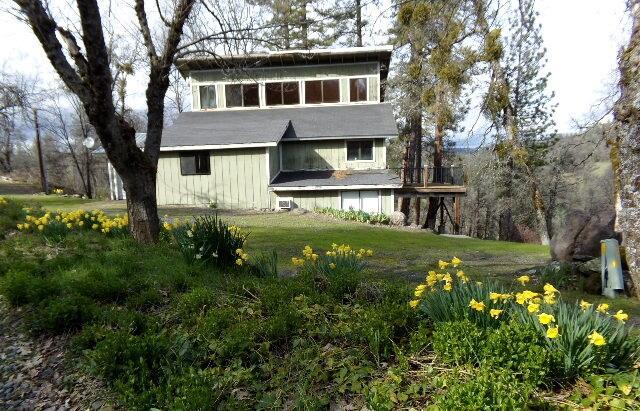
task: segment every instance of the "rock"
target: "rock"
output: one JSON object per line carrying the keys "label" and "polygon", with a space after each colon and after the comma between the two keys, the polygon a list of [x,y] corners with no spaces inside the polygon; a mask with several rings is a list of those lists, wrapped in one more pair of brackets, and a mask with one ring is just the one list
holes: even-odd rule
{"label": "rock", "polygon": [[406,218],[405,214],[399,211],[396,211],[390,214],[390,225],[395,226],[404,226],[406,223]]}
{"label": "rock", "polygon": [[620,240],[619,235],[614,231],[615,217],[615,212],[612,210],[606,210],[590,215],[582,211],[574,210],[569,212],[566,218],[565,226],[555,235],[551,241],[551,255],[554,260],[559,261],[570,262],[576,260],[581,260],[585,261],[600,255],[600,241],[604,239],[613,238]]}
{"label": "rock", "polygon": [[307,210],[303,208],[293,208],[290,212],[295,215],[302,215],[308,213],[308,210]]}
{"label": "rock", "polygon": [[576,263],[575,266],[577,273],[579,274],[582,290],[590,294],[600,295],[602,291],[601,270],[601,263],[600,258],[595,258],[584,262]]}

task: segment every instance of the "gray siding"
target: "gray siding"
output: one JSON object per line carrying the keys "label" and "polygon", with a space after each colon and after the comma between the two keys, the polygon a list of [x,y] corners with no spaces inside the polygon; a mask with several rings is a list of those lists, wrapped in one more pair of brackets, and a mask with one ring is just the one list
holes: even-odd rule
{"label": "gray siding", "polygon": [[384,139],[374,139],[374,161],[370,162],[350,162],[346,160],[346,151],[345,140],[314,141],[290,142],[281,144],[282,154],[282,166],[284,170],[320,170],[335,169],[339,170],[348,169],[381,169],[386,167],[386,148],[384,145]]}
{"label": "gray siding", "polygon": [[275,147],[268,147],[269,153],[269,181],[273,180],[276,177],[280,170],[280,154],[279,156],[281,146],[279,145]]}
{"label": "gray siding", "polygon": [[163,205],[175,204],[180,205],[201,205],[215,202],[221,208],[239,209],[258,208],[270,208],[269,196],[267,191],[269,171],[266,161],[266,150],[262,148],[249,149],[217,150],[210,152],[211,175],[181,176],[179,153],[161,153],[158,165],[157,194],[158,204]]}

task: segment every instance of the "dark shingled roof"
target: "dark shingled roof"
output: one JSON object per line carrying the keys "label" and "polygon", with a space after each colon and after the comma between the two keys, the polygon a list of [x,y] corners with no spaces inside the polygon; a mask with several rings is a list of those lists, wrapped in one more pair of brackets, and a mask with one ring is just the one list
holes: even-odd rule
{"label": "dark shingled roof", "polygon": [[174,124],[163,130],[162,147],[262,143],[276,143],[282,139],[291,140],[302,139],[384,137],[397,136],[397,129],[391,105],[383,103],[373,104],[345,105],[245,110],[232,110],[185,112],[180,114]]}
{"label": "dark shingled roof", "polygon": [[397,173],[392,170],[386,169],[381,169],[377,170],[337,170],[315,171],[282,171],[270,185],[273,188],[304,187],[308,187],[311,189],[315,186],[336,186],[367,185],[376,186],[383,185],[387,186],[392,185],[401,186],[401,180]]}

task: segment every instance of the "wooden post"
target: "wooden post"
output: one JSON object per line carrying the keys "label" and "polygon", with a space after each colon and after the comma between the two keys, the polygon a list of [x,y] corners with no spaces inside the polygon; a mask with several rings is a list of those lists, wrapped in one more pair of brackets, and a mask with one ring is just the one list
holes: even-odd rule
{"label": "wooden post", "polygon": [[44,161],[41,144],[40,131],[37,109],[33,109],[34,118],[34,122],[36,134],[36,144],[39,163],[41,185],[44,193],[47,194],[49,193],[48,186],[45,169],[44,168]]}
{"label": "wooden post", "polygon": [[423,186],[426,188],[428,184],[429,174],[429,170],[428,166],[425,165],[423,169]]}
{"label": "wooden post", "polygon": [[461,205],[462,197],[460,196],[455,196],[453,200],[454,200],[454,234],[458,234],[460,233],[461,223]]}
{"label": "wooden post", "polygon": [[421,197],[417,195],[416,194],[414,201],[414,215],[415,221],[414,221],[417,226],[420,226],[421,210]]}

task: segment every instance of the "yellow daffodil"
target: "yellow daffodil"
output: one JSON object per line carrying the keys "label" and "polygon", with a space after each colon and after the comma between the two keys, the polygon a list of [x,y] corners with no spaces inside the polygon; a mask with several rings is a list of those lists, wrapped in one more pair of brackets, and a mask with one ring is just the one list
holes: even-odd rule
{"label": "yellow daffodil", "polygon": [[244,261],[242,258],[238,258],[236,261],[236,265],[241,266],[243,265]]}
{"label": "yellow daffodil", "polygon": [[580,303],[580,307],[582,310],[586,310],[590,308],[592,305],[592,304],[583,300],[581,300]]}
{"label": "yellow daffodil", "polygon": [[490,312],[490,316],[494,318],[495,319],[497,319],[503,311],[504,310],[496,309],[491,309]]}
{"label": "yellow daffodil", "polygon": [[443,274],[441,281],[449,282],[453,281],[452,280],[451,274],[447,272],[444,276]]}
{"label": "yellow daffodil", "polygon": [[519,281],[523,287],[526,283],[530,282],[530,277],[526,275],[524,275],[517,278],[518,283]]}
{"label": "yellow daffodil", "polygon": [[492,292],[490,292],[489,297],[490,300],[494,303],[495,303],[500,299],[501,295],[500,293]]}
{"label": "yellow daffodil", "polygon": [[454,267],[458,267],[462,262],[460,259],[454,256],[452,260],[451,261],[452,266]]}
{"label": "yellow daffodil", "polygon": [[336,268],[336,264],[332,262],[329,264],[329,266],[331,269],[335,269]]}
{"label": "yellow daffodil", "polygon": [[72,229],[73,228],[73,224],[71,223],[67,223],[67,225],[66,225],[68,229]]}
{"label": "yellow daffodil", "polygon": [[443,285],[443,290],[450,292],[452,289],[452,283],[450,282],[446,282],[444,286]]}
{"label": "yellow daffodil", "polygon": [[415,297],[421,297],[424,292],[424,288],[420,289],[416,289],[414,292]]}
{"label": "yellow daffodil", "polygon": [[559,335],[559,331],[558,327],[552,327],[548,329],[547,328],[546,337],[552,339],[557,338]]}
{"label": "yellow daffodil", "polygon": [[370,249],[368,249],[366,253],[368,257],[369,256],[373,256],[373,251]]}
{"label": "yellow daffodil", "polygon": [[545,313],[543,313],[538,315],[538,318],[541,324],[547,325],[551,323],[551,322],[555,322],[555,318],[553,315]]}
{"label": "yellow daffodil", "polygon": [[419,305],[420,301],[421,300],[411,300],[409,303],[409,304],[411,308],[415,308]]}
{"label": "yellow daffodil", "polygon": [[596,346],[601,346],[606,344],[606,341],[603,335],[594,330],[588,337],[590,343]]}
{"label": "yellow daffodil", "polygon": [[552,305],[556,303],[555,295],[551,294],[544,296],[544,302],[547,304]]}
{"label": "yellow daffodil", "polygon": [[480,301],[476,301],[475,299],[472,299],[469,304],[470,305],[468,306],[477,311],[482,311],[485,309],[485,305],[484,302]]}
{"label": "yellow daffodil", "polygon": [[535,313],[539,311],[540,307],[540,305],[535,303],[530,303],[527,308],[528,312],[531,313]]}
{"label": "yellow daffodil", "polygon": [[439,260],[438,263],[439,268],[442,270],[447,268],[450,264],[450,263],[445,261]]}
{"label": "yellow daffodil", "polygon": [[618,310],[617,313],[612,316],[621,322],[624,322],[628,320],[628,314],[624,313],[622,310]]}
{"label": "yellow daffodil", "polygon": [[554,286],[548,283],[546,283],[543,288],[544,289],[544,293],[548,295],[552,295],[559,292]]}
{"label": "yellow daffodil", "polygon": [[601,313],[606,314],[608,309],[609,309],[609,304],[605,303],[602,303],[597,306],[596,311]]}

